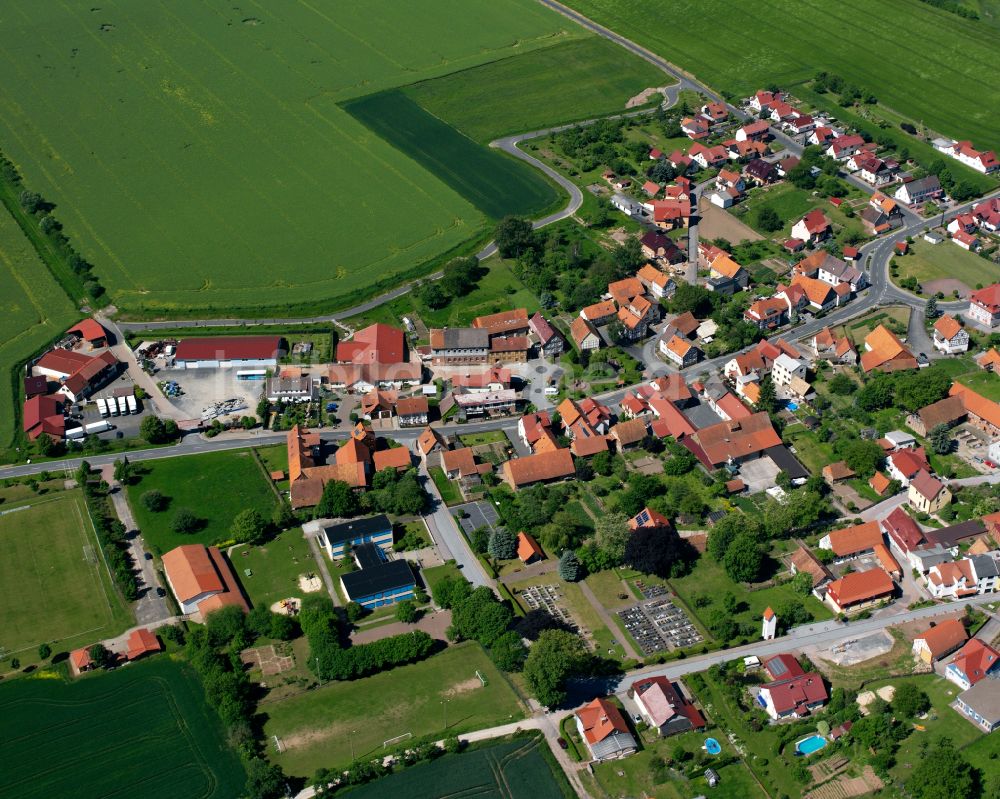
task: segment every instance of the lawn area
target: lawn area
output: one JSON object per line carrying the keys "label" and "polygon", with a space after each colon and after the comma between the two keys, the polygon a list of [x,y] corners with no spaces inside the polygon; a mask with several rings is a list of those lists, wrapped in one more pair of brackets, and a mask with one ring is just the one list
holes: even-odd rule
{"label": "lawn area", "polygon": [[975,391],[985,397],[995,402],[1000,402],[1000,376],[994,373],[981,370],[976,371],[957,378],[961,384]]}
{"label": "lawn area", "polygon": [[[712,758],[705,755],[702,749],[705,739],[713,733],[707,730],[689,732],[662,738],[653,739],[648,731],[643,735],[644,747],[640,752],[623,760],[600,763],[594,766],[594,774],[601,787],[611,796],[654,796],[658,799],[686,799],[691,796],[703,795],[728,799],[752,799],[765,796],[744,764],[740,761],[719,769],[720,785],[710,789],[704,777],[689,780],[678,777],[663,783],[654,783],[649,762],[655,757],[668,758],[675,747],[680,746],[693,755],[705,757],[704,768],[712,766]],[[717,736],[726,754],[736,754],[724,736]]]}
{"label": "lawn area", "polygon": [[909,320],[910,312],[909,307],[891,306],[877,309],[870,313],[850,321],[847,325],[837,328],[835,332],[838,336],[845,335],[857,346],[863,346],[863,339],[880,324],[887,325],[889,321],[893,321],[906,328]]}
{"label": "lawn area", "polygon": [[[55,339],[80,317],[70,300],[39,258],[32,245],[4,207],[0,206],[0,283],[4,288],[0,298],[0,370],[0,421],[0,452],[14,443],[15,435],[20,439],[21,397],[20,374],[14,375],[16,365],[26,360]],[[16,458],[16,453],[10,452],[4,462]]]}
{"label": "lawn area", "polygon": [[446,505],[460,504],[463,500],[458,486],[456,482],[448,478],[441,467],[433,467],[429,469],[430,475],[437,489]]}
{"label": "lawn area", "polygon": [[668,85],[673,79],[641,58],[623,57],[620,46],[602,38],[595,36],[568,41],[513,58],[506,58],[407,87],[404,91],[425,109],[481,144],[503,135],[529,131],[571,121],[621,112],[629,99],[646,88]]}
{"label": "lawn area", "polygon": [[[703,554],[688,575],[678,579],[670,579],[669,584],[704,626],[707,618],[716,607],[721,607],[721,597],[727,592],[733,593],[738,600],[737,611],[731,617],[739,624],[758,625],[764,610],[769,606],[776,610],[786,601],[799,600],[818,622],[832,617],[832,612],[813,596],[804,597],[793,590],[790,583],[748,592],[743,586],[732,581],[721,567],[707,554]],[[694,599],[699,596],[709,598],[711,602],[699,608]]]}
{"label": "lawn area", "polygon": [[[162,459],[142,465],[148,470],[138,481],[127,487],[130,505],[145,539],[156,554],[161,554],[177,546],[188,543],[214,544],[231,540],[230,527],[235,515],[247,508],[255,508],[268,520],[277,500],[259,465],[248,450],[234,450]],[[172,525],[178,509],[187,508],[204,521],[203,529],[191,534],[173,532]],[[156,489],[171,499],[167,509],[161,512],[150,512],[141,500],[143,493]]]}
{"label": "lawn area", "polygon": [[509,440],[506,434],[502,431],[488,431],[479,433],[461,434],[459,437],[462,443],[467,447],[471,447],[495,443],[501,443],[508,444]]}
{"label": "lawn area", "polygon": [[0,732],[5,742],[4,768],[0,770],[0,795],[34,799],[46,799],[57,796],[121,796],[124,786],[140,786],[143,798],[194,797],[201,799],[229,799],[243,792],[245,776],[240,760],[228,746],[220,720],[206,703],[204,692],[192,667],[167,656],[161,656],[109,673],[100,673],[70,683],[47,671],[35,679],[19,679],[0,686]]}
{"label": "lawn area", "polygon": [[[302,599],[303,593],[299,587],[298,577],[303,574],[316,574],[317,565],[307,542],[300,528],[293,528],[282,533],[263,546],[236,545],[229,556],[235,573],[245,592],[254,606],[262,605],[269,608],[272,603],[294,596]],[[251,570],[251,575],[246,577],[245,570]]]}
{"label": "lawn area", "polygon": [[[1000,266],[965,250],[948,240],[935,245],[920,239],[913,242],[907,255],[895,257],[894,262],[899,268],[900,277],[912,277],[922,284],[929,281],[941,279],[956,279],[962,282],[971,290],[975,290],[978,286],[991,284],[1000,280]],[[948,300],[952,299],[949,292]]]}
{"label": "lawn area", "polygon": [[[517,695],[479,645],[468,643],[453,647],[424,661],[348,682],[330,683],[312,691],[278,702],[260,704],[260,711],[266,715],[265,736],[277,735],[286,749],[279,755],[271,751],[269,757],[291,775],[309,777],[320,767],[337,768],[351,763],[352,743],[355,756],[361,757],[381,752],[383,741],[410,732],[414,739],[486,728],[524,717],[524,711]],[[475,672],[485,675],[488,684],[484,688]]]}
{"label": "lawn area", "polygon": [[278,444],[273,446],[256,448],[256,452],[264,465],[267,472],[282,471],[286,476],[284,480],[275,483],[276,488],[280,491],[285,491],[289,489],[288,472],[288,457],[287,446]]}
{"label": "lawn area", "polygon": [[[830,204],[829,200],[802,189],[796,188],[792,183],[782,182],[772,186],[751,191],[746,200],[738,205],[731,213],[762,235],[782,240],[788,237],[794,224],[813,208],[819,208],[833,222],[838,241],[848,232],[855,231],[864,237],[864,232],[861,225],[857,220],[846,217],[841,210]],[[757,225],[758,214],[763,207],[775,210],[783,225],[779,231],[768,231]],[[852,190],[846,200],[857,195],[857,190]]]}
{"label": "lawn area", "polygon": [[818,435],[801,424],[787,426],[783,433],[783,438],[794,447],[796,456],[812,474],[820,474],[823,467],[836,460],[832,445],[824,441],[820,441]]}
{"label": "lawn area", "polygon": [[447,577],[453,577],[464,578],[464,575],[453,559],[441,565],[422,569],[421,574],[428,594],[431,594],[435,585],[443,579]]}
{"label": "lawn area", "polygon": [[421,764],[355,789],[350,793],[359,799],[381,799],[388,796],[404,797],[408,799],[436,799],[447,796],[475,796],[484,799],[572,799],[573,794],[565,777],[554,762],[543,738],[517,738],[455,755],[448,755],[429,763]]}
{"label": "lawn area", "polygon": [[119,633],[133,624],[133,618],[111,583],[81,491],[74,491],[39,497],[18,505],[26,510],[14,510],[15,506],[4,503],[5,514],[0,515],[0,643],[8,655],[16,655],[24,666],[37,661],[37,647],[49,642],[54,652],[67,651]]}
{"label": "lawn area", "polygon": [[478,282],[475,288],[463,297],[460,302],[453,302],[441,309],[431,309],[421,302],[413,291],[397,299],[344,321],[356,328],[379,322],[398,326],[402,317],[416,315],[429,327],[460,326],[468,325],[476,316],[488,314],[511,308],[525,307],[530,315],[540,308],[538,298],[511,273],[511,263],[494,256],[481,263],[488,271]]}
{"label": "lawn area", "polygon": [[[932,707],[927,719],[918,719],[914,722],[926,729],[922,731],[916,729],[902,742],[896,756],[896,764],[889,772],[898,780],[905,781],[921,759],[920,746],[925,742],[932,743],[944,737],[949,738],[959,750],[986,736],[949,705],[961,691],[956,685],[936,675],[928,674],[906,678],[926,693],[931,701]],[[865,685],[865,689],[876,690],[884,685],[893,685],[898,688],[903,680],[898,678]]]}
{"label": "lawn area", "polygon": [[[768,725],[756,733],[744,724],[742,710],[730,704],[723,689],[710,672],[701,672],[700,676],[704,678],[704,688],[697,687],[696,680],[690,679],[687,683],[708,713],[708,717],[724,732],[732,732],[754,762],[754,770],[764,783],[774,790],[771,795],[801,796],[803,790],[790,771],[784,757],[776,752],[778,736]],[[715,734],[720,743],[727,743],[725,734]]]}
{"label": "lawn area", "polygon": [[[980,149],[1000,148],[1000,129],[994,123],[995,108],[1000,107],[1000,84],[977,89],[978,65],[996,60],[996,28],[913,0],[886,0],[877,6],[878,30],[864,40],[848,35],[854,20],[873,10],[865,0],[847,0],[833,8],[820,1],[771,0],[763,14],[758,7],[719,0],[678,0],[670,4],[670,13],[650,14],[648,4],[638,0],[570,0],[569,5],[601,24],[637,42],[698,77],[716,90],[746,96],[772,82],[787,90],[825,69],[874,94],[887,106],[954,138],[971,138]],[[710,48],[704,45],[703,20],[711,18],[716,35]],[[907,54],[916,51],[927,55],[917,67]],[[895,35],[900,23],[905,27],[906,36]],[[956,93],[954,86],[969,87]]]}

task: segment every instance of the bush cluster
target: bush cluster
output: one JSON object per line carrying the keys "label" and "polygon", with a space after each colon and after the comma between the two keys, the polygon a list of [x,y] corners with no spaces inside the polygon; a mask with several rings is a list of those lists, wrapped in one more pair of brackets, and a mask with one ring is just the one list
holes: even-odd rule
{"label": "bush cluster", "polygon": [[346,648],[341,645],[338,619],[332,602],[326,597],[317,596],[305,598],[299,617],[299,622],[310,646],[309,666],[319,678],[325,680],[345,680],[358,678],[397,666],[422,660],[431,654],[435,648],[434,640],[427,633],[416,631]]}

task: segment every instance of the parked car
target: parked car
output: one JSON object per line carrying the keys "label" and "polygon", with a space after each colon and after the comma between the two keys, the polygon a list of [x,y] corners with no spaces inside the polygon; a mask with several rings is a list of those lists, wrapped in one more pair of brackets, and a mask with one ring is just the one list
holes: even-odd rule
{"label": "parked car", "polygon": [[560,737],[557,740],[558,745],[564,750],[568,749],[568,742],[564,738]]}

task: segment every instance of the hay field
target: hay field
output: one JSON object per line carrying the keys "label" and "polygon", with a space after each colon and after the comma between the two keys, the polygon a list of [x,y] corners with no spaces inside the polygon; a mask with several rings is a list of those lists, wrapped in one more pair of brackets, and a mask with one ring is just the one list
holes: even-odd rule
{"label": "hay field", "polygon": [[674,82],[670,76],[643,60],[628,54],[619,46],[603,38],[592,36],[584,39],[568,41],[513,58],[507,58],[406,87],[404,91],[425,109],[444,120],[474,140],[485,143],[502,136],[625,111],[627,101],[646,88],[666,86]]}
{"label": "hay field", "polygon": [[[567,4],[590,18],[648,48],[701,79],[716,90],[748,94],[771,82],[787,88],[813,77],[817,71],[827,70],[874,93],[884,105],[953,138],[971,138],[980,149],[1000,149],[1000,129],[995,122],[1000,108],[1000,82],[984,79],[985,71],[1000,60],[1000,40],[995,27],[987,21],[971,21],[917,0],[847,0],[834,4],[820,0],[762,0],[754,3],[720,0],[567,0]],[[864,35],[859,35],[859,20],[863,20]]]}
{"label": "hay field", "polygon": [[221,723],[207,705],[201,685],[191,667],[163,656],[67,684],[50,672],[39,678],[23,678],[0,686],[0,734],[4,742],[4,766],[0,771],[0,795],[31,799],[49,799],[56,796],[114,799],[141,796],[145,799],[228,799],[242,794],[245,780],[242,764],[227,746]]}
{"label": "hay field", "polygon": [[213,0],[36,3],[31,0],[9,0],[0,13],[6,44],[0,57],[0,146],[22,171],[28,186],[57,203],[56,214],[81,253],[93,262],[115,305],[137,314],[245,309],[347,304],[361,293],[394,285],[428,261],[484,232],[485,216],[451,188],[346,114],[337,104],[351,98],[434,77],[586,35],[579,28],[530,0],[430,0],[417,4],[394,0],[332,6],[304,2],[236,5]]}
{"label": "hay field", "polygon": [[38,645],[50,643],[54,652],[67,651],[117,634],[134,622],[110,582],[81,493],[73,491],[33,499],[26,503],[28,509],[16,510],[4,503],[0,517],[0,646],[26,663],[35,660]]}

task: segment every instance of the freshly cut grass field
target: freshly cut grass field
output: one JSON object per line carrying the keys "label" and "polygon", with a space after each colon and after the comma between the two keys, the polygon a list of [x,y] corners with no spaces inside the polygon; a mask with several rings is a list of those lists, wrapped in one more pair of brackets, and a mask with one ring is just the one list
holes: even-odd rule
{"label": "freshly cut grass field", "polygon": [[57,204],[56,214],[80,252],[93,263],[113,302],[124,312],[188,314],[239,308],[264,314],[263,307],[347,303],[376,288],[395,286],[404,275],[483,232],[483,215],[441,180],[371,133],[338,106],[343,101],[588,35],[533,0],[410,3],[397,0],[327,5],[304,2],[242,6],[222,2],[41,3],[13,0],[4,5],[5,48],[0,56],[0,146],[23,173],[27,185]]}
{"label": "freshly cut grass field", "polygon": [[[142,535],[158,555],[180,545],[194,543],[213,544],[231,539],[229,530],[234,517],[244,509],[255,508],[268,520],[276,504],[276,498],[260,468],[247,449],[167,458],[146,464],[149,470],[137,483],[127,486],[129,502]],[[186,508],[205,521],[205,525],[200,531],[190,534],[175,533],[171,525],[179,508]],[[142,495],[149,490],[158,490],[171,499],[169,506],[162,512],[150,512],[141,500]]]}
{"label": "freshly cut grass field", "polygon": [[507,58],[406,87],[404,91],[425,109],[444,120],[474,140],[485,143],[501,136],[540,129],[557,124],[624,111],[628,100],[645,89],[673,84],[673,78],[645,61],[627,54],[621,47],[603,38],[592,36],[584,39],[574,40],[512,58]]}
{"label": "freshly cut grass field", "polygon": [[164,657],[67,684],[50,672],[39,678],[18,679],[0,687],[0,734],[4,742],[4,766],[0,771],[0,795],[25,799],[49,799],[56,796],[120,798],[140,795],[148,799],[230,799],[241,794],[246,779],[238,757],[227,747],[221,723],[206,704],[202,688],[190,667]]}
{"label": "freshly cut grass field", "polygon": [[23,503],[24,510],[15,510],[5,503],[0,518],[0,646],[10,654],[16,654],[23,663],[35,661],[39,644],[49,643],[55,652],[66,651],[118,634],[132,623],[131,617],[112,585],[97,544],[95,534],[80,491],[72,491]]}
{"label": "freshly cut grass field", "polygon": [[[274,703],[263,702],[258,710],[268,717],[263,729],[268,740],[277,735],[286,749],[279,755],[271,749],[269,757],[290,775],[310,777],[319,767],[336,768],[351,763],[352,741],[355,755],[359,758],[381,752],[383,741],[410,732],[415,737],[452,734],[499,725],[522,718],[524,714],[517,696],[479,645],[470,643],[453,647],[420,663],[408,665],[359,680],[331,683],[312,691]],[[477,670],[488,679],[484,688],[476,675]],[[444,712],[448,725],[445,731]]]}
{"label": "freshly cut grass field", "polygon": [[546,744],[542,739],[518,739],[456,755],[449,755],[428,764],[422,764],[355,789],[351,794],[359,799],[378,799],[389,796],[405,797],[409,799],[437,799],[441,797],[474,796],[478,799],[560,799],[573,797],[562,775],[556,776],[542,752]]}
{"label": "freshly cut grass field", "polygon": [[[862,0],[845,0],[834,5],[820,0],[769,0],[757,3],[733,3],[726,0],[567,0],[567,4],[599,23],[631,39],[697,76],[714,89],[746,95],[772,82],[786,88],[813,77],[817,71],[826,70],[875,93],[881,103],[953,138],[971,138],[981,149],[1000,148],[1000,128],[995,124],[1000,105],[1000,82],[982,80],[983,69],[1000,58],[996,28],[984,22],[970,21],[916,0],[884,0],[876,5]],[[858,19],[865,19],[866,36],[854,35]]]}
{"label": "freshly cut grass field", "polygon": [[[262,546],[241,545],[232,551],[231,559],[237,578],[254,606],[270,607],[272,603],[294,596],[302,598],[303,594],[298,585],[298,576],[307,573],[317,573],[317,566],[309,546],[300,528],[294,528],[286,531]],[[245,576],[245,569],[251,570],[251,576]]]}
{"label": "freshly cut grass field", "polygon": [[73,324],[80,315],[42,262],[22,231],[6,209],[0,206],[0,331],[0,421],[0,448],[11,445],[14,438],[14,422],[20,418],[20,409],[14,408],[20,397],[20,373],[13,375],[14,365],[28,358]]}
{"label": "freshly cut grass field", "polygon": [[965,250],[948,239],[935,245],[922,240],[917,240],[910,246],[910,253],[904,256],[896,256],[895,262],[899,267],[900,277],[915,277],[919,283],[942,279],[953,279],[961,281],[971,290],[975,290],[978,285],[988,285],[1000,279],[1000,267],[990,261]]}
{"label": "freshly cut grass field", "polygon": [[358,99],[344,105],[345,110],[375,133],[432,173],[487,216],[496,219],[506,214],[531,215],[544,210],[561,199],[559,191],[530,166],[507,155],[484,147],[427,111],[402,91],[389,91]]}

